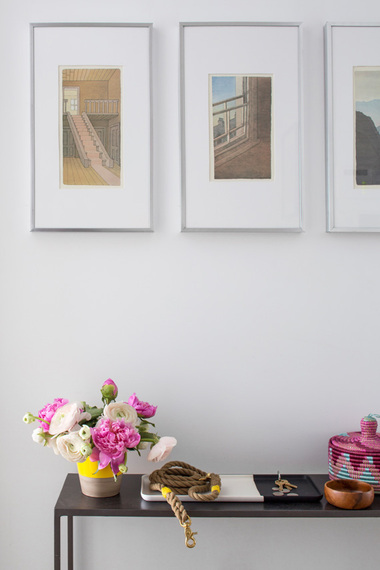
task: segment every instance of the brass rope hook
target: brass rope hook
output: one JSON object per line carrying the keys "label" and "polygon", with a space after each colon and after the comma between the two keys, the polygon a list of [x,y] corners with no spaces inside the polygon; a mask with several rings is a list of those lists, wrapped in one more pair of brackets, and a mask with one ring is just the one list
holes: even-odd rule
{"label": "brass rope hook", "polygon": [[188,517],[187,521],[183,523],[180,523],[181,525],[185,530],[184,529],[185,535],[185,543],[188,548],[192,548],[196,546],[196,541],[194,537],[194,535],[198,534],[197,532],[193,532],[191,529],[191,521],[190,517]]}

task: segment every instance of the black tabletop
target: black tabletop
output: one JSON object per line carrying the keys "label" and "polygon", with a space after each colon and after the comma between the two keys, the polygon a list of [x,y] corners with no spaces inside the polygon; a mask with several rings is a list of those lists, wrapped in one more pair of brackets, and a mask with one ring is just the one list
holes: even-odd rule
{"label": "black tabletop", "polygon": [[[65,481],[55,507],[55,514],[59,516],[91,516],[170,517],[174,516],[170,506],[165,501],[159,502],[146,501],[140,496],[141,482],[141,475],[129,474],[123,476],[120,494],[114,497],[97,499],[88,497],[81,493],[78,474],[68,474]],[[186,510],[190,517],[317,517],[380,517],[380,496],[376,495],[373,503],[368,509],[352,510],[339,509],[328,504],[324,496],[320,502],[305,502],[282,504],[275,503],[229,502],[216,501],[210,502],[185,502]],[[323,493],[324,484],[328,479],[328,475],[310,475],[317,488]]]}

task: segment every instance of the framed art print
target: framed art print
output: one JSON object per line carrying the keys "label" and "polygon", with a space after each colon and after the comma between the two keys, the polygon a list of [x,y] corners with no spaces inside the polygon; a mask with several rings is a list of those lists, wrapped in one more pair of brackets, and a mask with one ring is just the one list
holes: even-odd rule
{"label": "framed art print", "polygon": [[380,24],[343,24],[327,23],[325,27],[325,35],[326,119],[326,150],[327,232],[380,232],[380,39]]}
{"label": "framed art print", "polygon": [[302,128],[300,23],[181,23],[180,27],[181,89],[181,139],[182,231],[302,231],[301,205],[302,187]]}
{"label": "framed art print", "polygon": [[31,24],[32,63],[32,154],[33,176],[32,209],[32,230],[133,231],[152,231],[152,195],[151,88],[151,24]]}

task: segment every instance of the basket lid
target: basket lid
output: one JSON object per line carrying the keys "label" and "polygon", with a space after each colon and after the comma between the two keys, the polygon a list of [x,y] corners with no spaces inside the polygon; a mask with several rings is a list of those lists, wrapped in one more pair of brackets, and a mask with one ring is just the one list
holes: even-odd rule
{"label": "basket lid", "polygon": [[376,419],[377,415],[375,414],[369,414],[360,421],[361,432],[351,432],[338,435],[332,437],[329,442],[329,446],[343,452],[348,452],[366,455],[369,454],[380,454],[380,434],[377,433],[377,429],[378,423]]}

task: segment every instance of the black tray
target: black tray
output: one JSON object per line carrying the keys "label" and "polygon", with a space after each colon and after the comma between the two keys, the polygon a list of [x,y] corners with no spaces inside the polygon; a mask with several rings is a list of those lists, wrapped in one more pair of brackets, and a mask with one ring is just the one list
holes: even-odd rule
{"label": "black tray", "polygon": [[277,479],[277,475],[254,475],[254,481],[261,495],[264,496],[264,502],[288,503],[301,502],[317,502],[321,500],[323,496],[312,480],[308,475],[299,475],[294,474],[290,475],[281,475],[281,478],[287,480],[292,484],[296,485],[297,489],[291,490],[299,495],[297,496],[289,496],[287,493],[282,496],[277,496],[273,495],[273,488],[276,487],[275,482]]}

